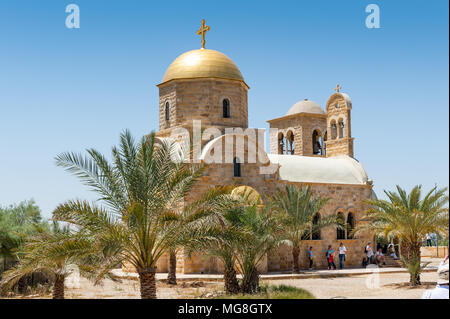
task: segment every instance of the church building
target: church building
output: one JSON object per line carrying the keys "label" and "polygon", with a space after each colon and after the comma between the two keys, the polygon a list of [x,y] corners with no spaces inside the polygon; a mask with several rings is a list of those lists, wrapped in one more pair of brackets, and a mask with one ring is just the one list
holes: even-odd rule
{"label": "church building", "polygon": [[[193,197],[212,187],[230,185],[251,187],[259,193],[263,201],[287,184],[309,185],[315,194],[330,198],[327,203],[315,216],[316,221],[328,215],[341,215],[350,230],[357,226],[368,207],[364,201],[374,197],[373,186],[363,166],[354,156],[354,140],[351,129],[352,101],[338,84],[323,107],[317,103],[302,97],[292,106],[279,106],[280,110],[286,109],[279,117],[267,121],[270,126],[270,153],[265,152],[264,140],[258,138],[262,130],[254,130],[256,134],[248,134],[248,93],[250,88],[236,64],[226,55],[218,51],[205,48],[205,33],[210,29],[203,20],[198,34],[202,36],[202,48],[186,52],[177,57],[168,68],[161,81],[157,86],[159,90],[159,130],[156,134],[161,138],[172,137],[180,128],[195,136],[195,123],[201,123],[202,135],[198,161],[203,162],[206,168],[204,175],[195,187]],[[315,267],[327,267],[325,253],[329,244],[336,250],[341,241],[348,249],[347,266],[360,265],[369,236],[353,238],[349,232],[330,227],[312,235],[302,243],[299,264],[304,268],[308,267],[307,250],[311,245],[315,254]],[[177,257],[177,273],[221,273],[222,267],[217,259],[199,254],[189,257],[179,251]],[[259,266],[261,272],[292,270],[292,256],[290,247],[282,246],[269,254]],[[158,272],[168,272],[169,256],[164,256],[158,263]],[[234,147],[239,136],[244,140],[243,145]],[[251,152],[257,154],[257,161],[248,160]],[[210,158],[221,154],[222,161],[215,161]],[[225,154],[231,144],[232,156]]]}

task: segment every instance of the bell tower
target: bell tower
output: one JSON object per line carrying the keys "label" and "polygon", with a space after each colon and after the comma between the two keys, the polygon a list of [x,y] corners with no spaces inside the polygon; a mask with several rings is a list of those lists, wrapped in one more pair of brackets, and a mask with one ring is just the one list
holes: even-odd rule
{"label": "bell tower", "polygon": [[352,103],[350,98],[347,94],[339,92],[342,88],[338,83],[335,89],[336,93],[332,94],[326,103],[327,125],[327,132],[325,138],[326,156],[329,157],[341,155],[346,155],[350,157],[354,157],[354,139],[351,135],[351,115]]}

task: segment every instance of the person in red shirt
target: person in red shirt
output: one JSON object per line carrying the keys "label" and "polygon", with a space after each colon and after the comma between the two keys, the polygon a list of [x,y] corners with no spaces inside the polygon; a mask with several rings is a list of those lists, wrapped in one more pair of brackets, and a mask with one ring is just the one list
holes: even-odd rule
{"label": "person in red shirt", "polygon": [[330,271],[333,267],[334,270],[336,270],[336,266],[334,262],[334,251],[329,244],[327,252],[328,264],[328,268]]}

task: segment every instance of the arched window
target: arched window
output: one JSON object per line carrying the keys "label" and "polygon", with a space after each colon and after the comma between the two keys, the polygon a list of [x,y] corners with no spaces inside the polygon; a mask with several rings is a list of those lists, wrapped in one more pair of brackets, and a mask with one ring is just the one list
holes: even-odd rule
{"label": "arched window", "polygon": [[343,138],[345,137],[344,128],[344,124],[343,119],[339,119],[338,124],[339,128],[338,126],[339,134],[339,138]]}
{"label": "arched window", "polygon": [[170,115],[170,106],[169,102],[166,102],[165,107],[165,120],[168,121],[169,121]]}
{"label": "arched window", "polygon": [[284,154],[285,152],[285,142],[283,133],[279,133],[278,138],[278,154]]}
{"label": "arched window", "polygon": [[351,231],[355,228],[355,219],[353,213],[348,213],[347,220],[347,239],[353,239],[353,235],[351,235]]}
{"label": "arched window", "polygon": [[320,215],[317,213],[316,213],[313,218],[312,224],[313,223],[312,240],[320,240],[321,238],[321,234],[320,229],[314,229],[314,226],[318,224],[320,220]]}
{"label": "arched window", "polygon": [[319,131],[314,129],[312,139],[313,150],[313,154],[316,155],[322,155],[322,139]]}
{"label": "arched window", "polygon": [[336,122],[337,121],[333,120],[331,122],[331,137],[330,135],[331,140],[333,140],[337,138],[337,127]]}
{"label": "arched window", "polygon": [[228,99],[224,99],[223,102],[223,118],[230,118],[230,103]]}
{"label": "arched window", "polygon": [[292,131],[289,131],[287,134],[287,154],[294,155],[295,147],[294,135]]}
{"label": "arched window", "polygon": [[239,158],[237,157],[236,156],[233,160],[234,172],[234,177],[241,177],[241,163]]}
{"label": "arched window", "polygon": [[[345,228],[337,228],[337,240],[346,239]],[[344,214],[342,212],[338,212],[337,216],[341,223],[344,224],[345,220]]]}

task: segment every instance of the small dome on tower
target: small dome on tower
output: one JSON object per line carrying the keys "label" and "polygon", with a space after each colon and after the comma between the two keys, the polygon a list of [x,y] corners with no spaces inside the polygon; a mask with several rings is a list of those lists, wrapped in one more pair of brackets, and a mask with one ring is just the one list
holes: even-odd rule
{"label": "small dome on tower", "polygon": [[325,115],[325,113],[323,109],[315,102],[307,100],[309,99],[305,99],[303,100],[298,102],[292,106],[289,110],[286,115],[291,115],[300,113],[304,113],[317,114]]}
{"label": "small dome on tower", "polygon": [[218,78],[245,81],[240,71],[233,61],[227,56],[219,51],[201,48],[203,49],[188,51],[176,58],[168,68],[163,78],[162,83],[177,79],[204,78]]}

